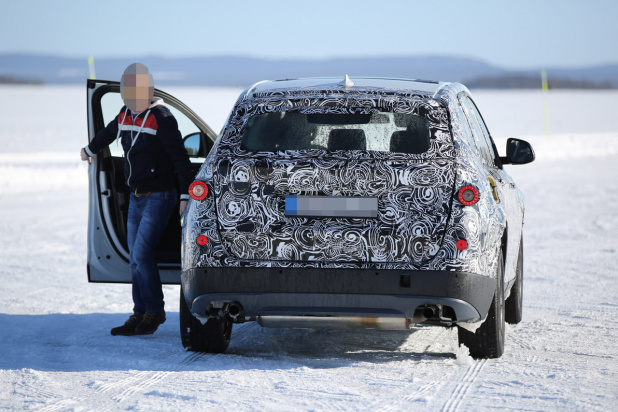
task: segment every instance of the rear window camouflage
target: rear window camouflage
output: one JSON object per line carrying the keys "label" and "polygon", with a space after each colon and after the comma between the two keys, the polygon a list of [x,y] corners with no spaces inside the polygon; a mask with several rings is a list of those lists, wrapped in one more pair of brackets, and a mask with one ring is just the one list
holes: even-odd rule
{"label": "rear window camouflage", "polygon": [[296,150],[360,150],[422,154],[428,150],[430,137],[429,122],[426,118],[411,114],[386,112],[362,114],[305,114],[298,111],[288,111],[256,115],[249,118],[242,135],[241,144],[242,149],[254,152],[264,151],[269,152]]}
{"label": "rear window camouflage", "polygon": [[333,95],[305,96],[298,98],[277,94],[244,100],[239,100],[223,131],[217,150],[218,154],[245,157],[260,156],[269,157],[322,156],[326,155],[351,159],[356,158],[454,158],[453,144],[449,129],[448,110],[438,101],[417,95],[397,94],[340,94]]}

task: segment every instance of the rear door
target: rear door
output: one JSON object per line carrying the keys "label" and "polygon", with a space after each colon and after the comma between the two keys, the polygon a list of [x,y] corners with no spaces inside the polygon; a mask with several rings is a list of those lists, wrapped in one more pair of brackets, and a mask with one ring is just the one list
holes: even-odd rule
{"label": "rear door", "polygon": [[[128,213],[129,189],[124,182],[124,155],[120,142],[116,141],[93,158],[88,170],[89,184],[88,253],[87,259],[88,277],[89,282],[130,283],[129,254],[127,246],[126,225]],[[155,96],[161,98],[177,120],[181,134],[190,157],[194,173],[198,171],[216,138],[216,133],[190,109],[176,98],[155,88]],[[123,104],[120,94],[119,82],[96,80],[87,80],[88,136],[89,142],[102,129],[117,116]],[[176,208],[157,247],[157,256],[162,282],[175,284],[180,283],[180,240],[181,232],[178,211]]]}

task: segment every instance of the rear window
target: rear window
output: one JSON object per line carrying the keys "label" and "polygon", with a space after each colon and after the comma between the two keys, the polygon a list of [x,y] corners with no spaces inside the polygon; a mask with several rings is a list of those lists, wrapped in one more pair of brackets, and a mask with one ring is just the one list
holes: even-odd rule
{"label": "rear window", "polygon": [[255,115],[248,120],[242,136],[241,148],[248,151],[256,152],[261,151],[272,152],[292,150],[360,150],[420,154],[426,152],[429,148],[430,133],[428,120],[424,117],[410,114],[383,112],[363,114],[306,114],[294,111]]}

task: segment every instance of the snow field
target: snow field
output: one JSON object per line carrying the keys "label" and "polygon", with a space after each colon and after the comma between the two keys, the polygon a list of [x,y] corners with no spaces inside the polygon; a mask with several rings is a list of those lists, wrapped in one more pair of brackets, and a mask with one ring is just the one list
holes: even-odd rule
{"label": "snow field", "polygon": [[[0,87],[2,120],[0,130],[0,409],[13,410],[379,410],[487,410],[497,408],[519,410],[612,410],[618,402],[618,346],[618,288],[616,284],[618,253],[618,126],[606,110],[615,110],[618,92],[562,92],[549,104],[562,110],[553,114],[555,134],[545,137],[543,121],[522,108],[542,103],[537,92],[481,92],[473,93],[502,153],[508,135],[529,139],[537,153],[537,162],[523,166],[505,166],[526,195],[524,317],[522,324],[507,327],[505,354],[501,359],[474,361],[457,344],[456,330],[421,326],[408,332],[390,331],[263,329],[253,323],[235,327],[229,351],[221,356],[184,352],[178,334],[178,286],[165,286],[168,320],[152,337],[112,337],[108,329],[123,323],[131,309],[130,286],[86,283],[87,165],[79,160],[79,148],[86,143],[85,87]],[[170,90],[219,130],[239,90],[201,89]],[[27,122],[20,114],[23,105],[36,109],[36,117]],[[499,110],[505,101],[517,115]]]}

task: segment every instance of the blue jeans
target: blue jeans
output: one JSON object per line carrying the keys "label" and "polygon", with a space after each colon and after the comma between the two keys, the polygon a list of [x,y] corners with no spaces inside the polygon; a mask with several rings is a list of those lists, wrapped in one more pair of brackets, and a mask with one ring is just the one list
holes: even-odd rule
{"label": "blue jeans", "polygon": [[145,197],[137,197],[132,193],[130,197],[127,230],[128,244],[130,255],[130,265],[132,276],[132,290],[134,305],[134,312],[142,313],[149,312],[160,312],[164,310],[164,304],[162,287],[156,259],[156,248],[165,229],[176,204],[177,198],[176,190],[155,192]]}

